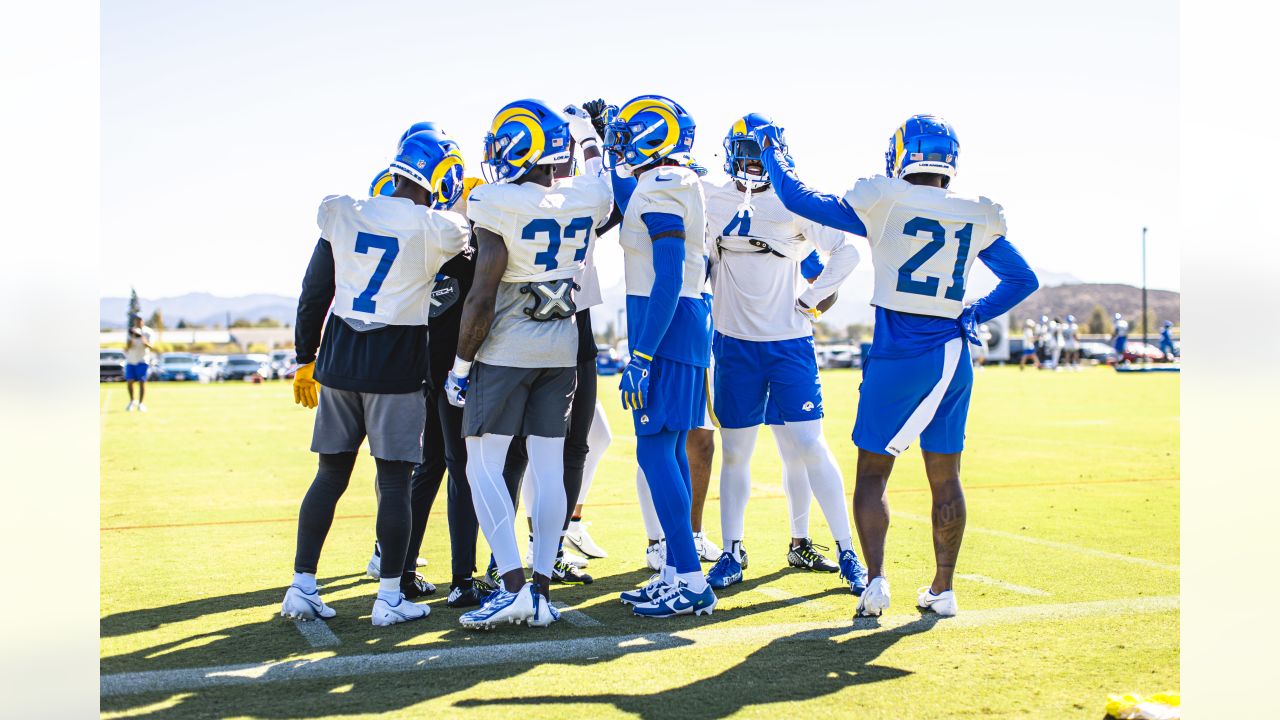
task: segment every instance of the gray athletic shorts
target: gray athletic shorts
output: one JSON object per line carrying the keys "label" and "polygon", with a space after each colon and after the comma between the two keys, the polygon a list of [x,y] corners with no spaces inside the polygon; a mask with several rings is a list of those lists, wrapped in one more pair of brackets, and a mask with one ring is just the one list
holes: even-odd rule
{"label": "gray athletic shorts", "polygon": [[423,391],[396,394],[366,393],[323,387],[320,392],[311,448],[313,452],[324,454],[356,452],[367,434],[371,453],[377,459],[421,463],[423,457],[422,446],[426,417],[426,407]]}
{"label": "gray athletic shorts", "polygon": [[520,368],[488,365],[477,361],[472,371],[463,418],[463,436],[476,437],[488,434],[515,436],[566,437],[571,404],[576,388],[576,367],[538,368]]}

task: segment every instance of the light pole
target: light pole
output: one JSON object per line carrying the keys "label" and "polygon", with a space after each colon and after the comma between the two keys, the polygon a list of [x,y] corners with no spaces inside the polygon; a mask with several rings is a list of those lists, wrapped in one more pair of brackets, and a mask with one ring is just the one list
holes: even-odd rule
{"label": "light pole", "polygon": [[[1144,348],[1148,341],[1148,318],[1146,263],[1146,241],[1147,229],[1144,225],[1142,229],[1142,332]],[[1147,359],[1144,351],[1144,360]]]}

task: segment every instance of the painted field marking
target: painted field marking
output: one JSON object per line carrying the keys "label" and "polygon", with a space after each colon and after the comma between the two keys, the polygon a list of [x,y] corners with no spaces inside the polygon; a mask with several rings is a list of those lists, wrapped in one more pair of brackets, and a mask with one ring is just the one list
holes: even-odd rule
{"label": "painted field marking", "polygon": [[[1144,558],[1125,555],[1067,543],[1058,542],[1010,532],[970,526],[966,526],[965,533],[980,534],[1028,543],[1051,548],[1113,560],[1120,561],[1175,572],[1180,570],[1178,565],[1158,562]],[[916,514],[893,511],[892,516],[927,524],[931,522],[930,518]]]}
{"label": "painted field marking", "polygon": [[107,697],[149,692],[179,692],[211,687],[257,685],[286,681],[352,677],[371,674],[479,666],[517,662],[523,664],[565,661],[697,645],[702,648],[736,644],[825,639],[833,636],[822,631],[843,631],[837,637],[883,632],[910,635],[921,631],[944,632],[987,626],[1124,614],[1149,614],[1178,610],[1179,596],[1166,596],[1058,604],[1033,605],[963,612],[954,618],[941,619],[934,615],[902,614],[880,618],[725,628],[714,625],[671,633],[660,632],[498,644],[485,646],[439,648],[198,668],[118,673],[100,677],[100,696]]}
{"label": "painted field marking", "polygon": [[562,601],[553,601],[552,605],[556,608],[561,611],[561,618],[569,625],[576,627],[597,627],[603,624],[584,612],[572,608]]}
{"label": "painted field marking", "polygon": [[294,624],[312,648],[322,648],[340,645],[341,641],[322,620],[307,621],[293,620]]}
{"label": "painted field marking", "polygon": [[974,574],[956,574],[959,578],[1003,589],[1012,592],[1029,596],[1044,597],[1052,596],[1050,592],[1035,588],[1018,585],[1002,581],[997,579],[982,575]]}

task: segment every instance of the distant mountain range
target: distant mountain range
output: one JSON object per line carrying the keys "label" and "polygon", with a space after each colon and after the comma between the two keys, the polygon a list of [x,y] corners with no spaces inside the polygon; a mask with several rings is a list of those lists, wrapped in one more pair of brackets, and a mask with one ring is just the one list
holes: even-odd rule
{"label": "distant mountain range", "polygon": [[[1118,311],[1129,320],[1131,329],[1140,330],[1142,302],[1141,289],[1130,285],[1091,283],[1050,287],[1043,287],[1011,311],[1010,318],[1014,323],[1046,315],[1050,317],[1064,317],[1070,313],[1081,323],[1086,322],[1095,307],[1101,307],[1108,318]],[[1148,289],[1148,309],[1158,323],[1168,320],[1180,325],[1180,293],[1173,291]],[[1148,332],[1155,333],[1158,327],[1149,327]]]}
{"label": "distant mountain range", "polygon": [[[240,318],[254,322],[266,317],[291,326],[296,317],[297,297],[270,294],[255,294],[236,297],[223,297],[207,293],[190,293],[178,296],[152,299],[139,298],[143,318],[148,319],[155,310],[159,309],[167,327],[175,327],[181,319],[188,324],[224,328],[229,316],[231,323]],[[128,304],[128,298],[108,297],[100,299],[100,324],[103,329],[118,329],[125,327]]]}

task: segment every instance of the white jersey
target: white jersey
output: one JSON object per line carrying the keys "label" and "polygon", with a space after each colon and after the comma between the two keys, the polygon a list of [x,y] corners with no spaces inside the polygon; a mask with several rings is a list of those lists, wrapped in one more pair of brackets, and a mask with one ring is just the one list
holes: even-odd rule
{"label": "white jersey", "polygon": [[1127,336],[1129,328],[1129,323],[1125,320],[1121,319],[1115,323],[1115,334],[1118,336]]}
{"label": "white jersey", "polygon": [[973,199],[962,197],[942,188],[914,185],[903,180],[877,176],[859,180],[844,198],[865,224],[875,269],[875,279],[872,304],[886,309],[938,317],[957,318],[962,311],[964,291],[970,271],[978,254],[1007,232],[1002,207],[985,198]]}
{"label": "white jersey", "polygon": [[[796,307],[796,301],[810,286],[801,273],[800,264],[815,248],[827,255],[846,245],[844,233],[797,216],[786,209],[772,188],[751,195],[750,213],[740,209],[745,193],[731,179],[718,183],[703,182],[711,259],[711,281],[716,300],[711,304],[716,331],[731,337],[749,341],[775,341],[812,336],[812,321]],[[805,304],[811,306],[830,295],[856,264],[856,251],[849,245],[847,252],[854,252],[853,261],[842,268],[843,275],[821,290],[822,295]]]}
{"label": "white jersey", "polygon": [[705,200],[699,176],[692,170],[677,166],[661,166],[642,173],[629,201],[620,231],[620,243],[624,252],[624,271],[627,295],[649,297],[655,278],[652,254],[652,242],[642,217],[644,213],[667,213],[681,217],[685,230],[685,253],[680,297],[701,298],[706,285],[707,259]]}
{"label": "white jersey", "polygon": [[132,335],[132,328],[126,331],[126,364],[136,364],[149,362],[150,352],[145,345],[153,343],[154,333],[151,329],[144,326],[138,329],[140,333],[138,337]]}
{"label": "white jersey", "polygon": [[510,283],[538,282],[574,278],[582,273],[595,229],[607,220],[612,206],[611,190],[605,181],[595,177],[575,176],[556,181],[549,187],[531,183],[506,183],[482,185],[474,189],[469,197],[468,216],[478,226],[489,230],[503,238],[508,250],[507,266],[501,280]]}
{"label": "white jersey", "polygon": [[1074,350],[1079,348],[1078,333],[1078,324],[1074,322],[1069,323],[1065,323],[1064,336],[1064,347],[1069,350]]}
{"label": "white jersey", "polygon": [[359,331],[388,325],[411,326],[427,325],[431,291],[440,267],[467,246],[469,231],[465,218],[454,212],[433,210],[404,198],[385,196],[358,199],[343,195],[327,197],[320,205],[317,220],[322,236],[332,247],[335,271],[335,295],[332,311]]}

